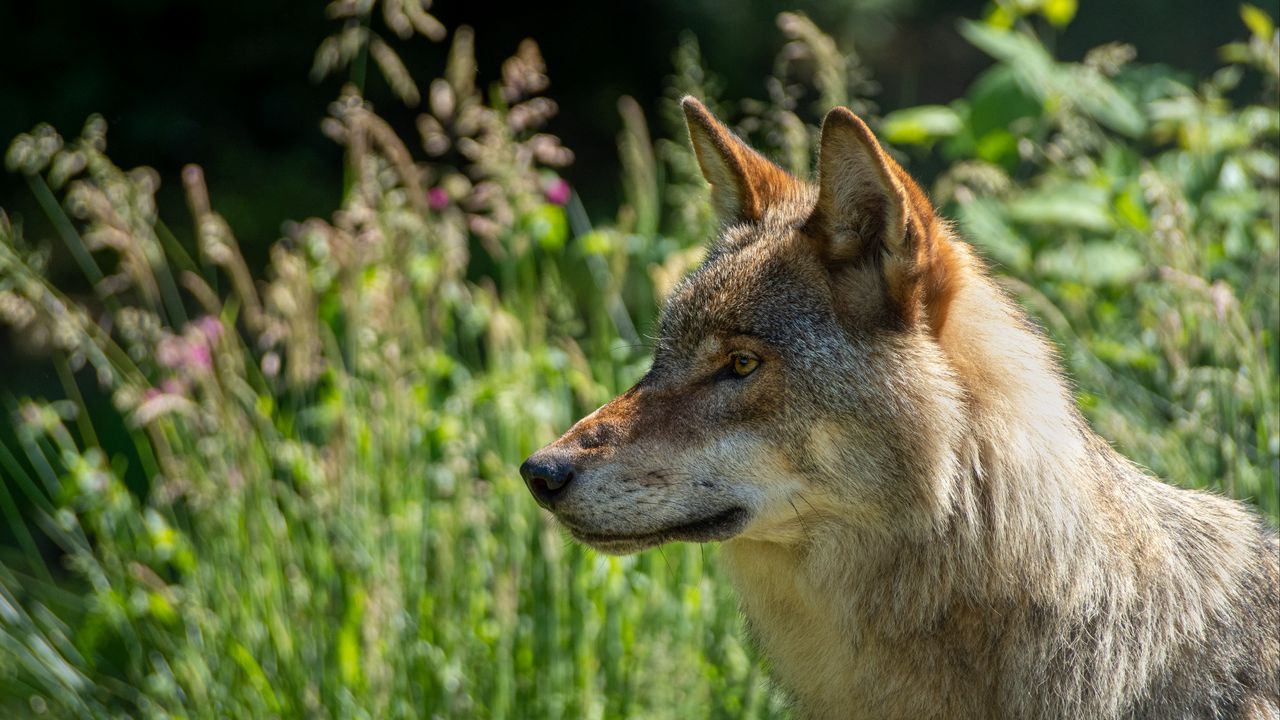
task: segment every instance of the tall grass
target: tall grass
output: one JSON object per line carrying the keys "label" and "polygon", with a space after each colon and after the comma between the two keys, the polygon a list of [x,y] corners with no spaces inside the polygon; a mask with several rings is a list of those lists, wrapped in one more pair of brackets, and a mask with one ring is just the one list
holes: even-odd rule
{"label": "tall grass", "polygon": [[[784,717],[741,630],[734,599],[716,569],[714,547],[676,545],[630,558],[606,558],[567,541],[529,499],[514,469],[524,456],[636,379],[647,363],[643,340],[658,303],[713,230],[703,184],[683,140],[675,98],[687,91],[704,97],[789,167],[805,172],[821,111],[838,102],[872,113],[866,70],[800,14],[779,17],[784,43],[765,100],[724,103],[691,38],[679,50],[659,132],[650,131],[642,108],[623,98],[620,154],[626,202],[613,220],[595,227],[557,171],[573,155],[539,128],[556,110],[536,45],[523,43],[492,88],[476,88],[471,32],[455,29],[447,67],[420,90],[379,33],[442,35],[416,3],[338,4],[343,29],[317,53],[318,75],[347,68],[351,80],[322,126],[346,151],[346,192],[333,217],[297,222],[273,248],[266,277],[251,274],[197,167],[182,174],[198,245],[190,255],[156,215],[156,173],[113,166],[100,117],[69,143],[46,125],[14,141],[7,165],[24,175],[92,292],[75,298],[46,279],[47,247],[24,239],[22,224],[0,214],[0,315],[27,346],[46,353],[64,388],[60,399],[5,394],[13,434],[0,447],[0,503],[13,539],[0,553],[0,714],[91,717]],[[898,110],[878,123],[885,136],[920,155],[940,152],[951,165],[933,191],[1061,343],[1091,419],[1127,452],[1178,482],[1213,487],[1254,501],[1274,519],[1280,458],[1277,311],[1277,113],[1274,27],[1247,9],[1251,38],[1231,48],[1231,69],[1197,85],[1167,70],[1132,65],[1123,47],[1104,48],[1081,64],[1054,61],[1030,32],[1031,20],[1010,11],[964,29],[998,64],[954,105]],[[361,96],[370,57],[406,103],[427,102],[412,142],[396,135]],[[1226,93],[1247,67],[1264,94],[1257,103],[1234,108]],[[114,409],[96,412],[88,398],[105,392]]]}

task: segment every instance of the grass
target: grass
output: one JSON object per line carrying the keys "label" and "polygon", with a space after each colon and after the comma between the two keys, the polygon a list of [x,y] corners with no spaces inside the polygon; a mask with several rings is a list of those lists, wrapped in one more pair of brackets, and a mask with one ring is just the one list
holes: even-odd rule
{"label": "grass", "polygon": [[[643,337],[663,296],[713,230],[703,184],[683,140],[675,98],[688,91],[708,100],[781,161],[806,174],[819,114],[835,102],[855,106],[911,159],[942,159],[950,170],[933,180],[933,197],[999,266],[1009,286],[1058,340],[1090,420],[1129,455],[1175,481],[1247,498],[1275,520],[1280,450],[1277,145],[1277,35],[1267,16],[1245,5],[1248,38],[1224,50],[1228,70],[1195,82],[1165,68],[1135,65],[1124,46],[1106,46],[1078,63],[1051,58],[1031,29],[1064,18],[1008,8],[962,30],[997,63],[954,103],[875,114],[865,70],[801,15],[779,17],[785,44],[766,100],[723,103],[691,39],[677,51],[670,95],[655,133],[636,103],[623,99],[620,156],[626,202],[611,222],[594,225],[555,172],[572,154],[538,128],[554,110],[536,45],[523,44],[493,88],[475,88],[471,32],[454,29],[448,67],[428,85],[414,143],[401,138],[362,101],[359,84],[377,70],[410,102],[418,89],[375,28],[438,36],[438,28],[395,3],[377,15],[357,9],[316,60],[319,74],[349,69],[352,79],[322,127],[347,149],[344,203],[331,217],[292,224],[262,277],[252,276],[197,167],[183,173],[198,246],[184,249],[156,213],[154,172],[116,168],[106,154],[106,124],[92,117],[77,140],[65,141],[47,125],[14,140],[6,162],[26,179],[92,290],[77,297],[47,280],[48,246],[25,239],[21,223],[0,214],[0,316],[26,345],[46,354],[64,389],[59,398],[4,393],[12,426],[0,448],[0,507],[11,531],[0,553],[0,714],[90,717],[785,717],[759,659],[744,640],[734,598],[717,573],[714,547],[676,545],[626,559],[603,557],[568,541],[532,503],[514,470],[523,457],[638,377],[648,362]],[[1259,97],[1239,99],[1242,75]]]}

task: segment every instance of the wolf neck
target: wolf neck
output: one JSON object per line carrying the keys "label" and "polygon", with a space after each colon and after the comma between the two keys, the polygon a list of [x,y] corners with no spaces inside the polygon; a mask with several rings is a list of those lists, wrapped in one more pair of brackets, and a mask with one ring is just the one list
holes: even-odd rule
{"label": "wolf neck", "polygon": [[[1106,538],[1127,533],[1126,523],[1094,495],[1130,473],[1142,477],[1087,428],[1074,406],[1047,344],[990,281],[977,275],[955,299],[941,342],[971,400],[965,427],[940,479],[944,500],[930,530],[906,534],[864,527],[837,516],[807,519],[807,540],[792,544],[734,540],[722,552],[741,595],[750,628],[774,664],[777,676],[813,717],[849,716],[849,696],[832,697],[830,688],[859,688],[858,703],[885,710],[870,717],[933,717],[938,707],[911,707],[909,698],[976,697],[966,683],[992,682],[1000,667],[979,667],[1014,618],[1007,616],[1027,607],[1067,616],[1094,601],[1105,582]],[[982,717],[987,710],[979,707],[953,707],[949,717]]]}

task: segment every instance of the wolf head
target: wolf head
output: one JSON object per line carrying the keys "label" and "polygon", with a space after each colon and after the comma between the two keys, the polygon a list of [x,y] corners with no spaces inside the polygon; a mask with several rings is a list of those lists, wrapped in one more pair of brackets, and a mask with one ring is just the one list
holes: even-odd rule
{"label": "wolf head", "polygon": [[883,149],[863,122],[844,107],[832,110],[823,121],[816,184],[798,180],[747,146],[692,97],[683,99],[690,137],[721,224],[703,263],[673,291],[660,317],[652,367],[638,384],[570,428],[561,438],[530,456],[520,469],[534,497],[580,540],[606,552],[629,553],[669,541],[710,541],[741,537],[784,542],[802,539],[813,525],[830,520],[860,524],[874,532],[934,523],[952,501],[955,449],[965,418],[962,386],[942,346],[957,291],[975,271],[969,248],[953,240],[919,187]]}

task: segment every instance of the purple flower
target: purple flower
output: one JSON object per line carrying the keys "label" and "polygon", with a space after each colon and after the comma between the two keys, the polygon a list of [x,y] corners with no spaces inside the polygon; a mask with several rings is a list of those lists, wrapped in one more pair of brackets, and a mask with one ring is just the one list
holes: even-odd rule
{"label": "purple flower", "polygon": [[219,319],[211,315],[205,315],[195,321],[196,328],[202,333],[209,343],[216,343],[222,334],[223,327]]}
{"label": "purple flower", "polygon": [[557,178],[548,184],[544,191],[545,196],[548,202],[562,206],[566,204],[570,198],[571,190],[568,182],[562,178]]}
{"label": "purple flower", "polygon": [[199,343],[192,343],[188,346],[187,361],[187,365],[189,369],[203,371],[212,367],[212,359],[210,349],[207,344]]}
{"label": "purple flower", "polygon": [[159,341],[156,351],[156,360],[163,367],[177,371],[188,377],[200,374],[212,368],[212,354],[209,339],[197,325],[191,328],[182,336],[167,335]]}
{"label": "purple flower", "polygon": [[428,202],[430,207],[434,210],[443,210],[449,203],[449,197],[445,190],[438,186],[428,189]]}

